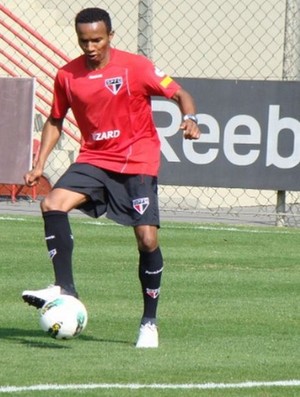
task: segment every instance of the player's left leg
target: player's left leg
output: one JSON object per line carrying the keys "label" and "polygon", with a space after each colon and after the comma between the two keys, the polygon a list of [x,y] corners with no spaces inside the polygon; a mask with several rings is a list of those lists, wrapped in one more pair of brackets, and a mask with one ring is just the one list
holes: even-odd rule
{"label": "player's left leg", "polygon": [[128,226],[133,226],[139,253],[139,278],[141,283],[143,299],[143,312],[140,327],[140,331],[136,347],[158,347],[158,337],[156,321],[158,301],[159,300],[161,279],[163,267],[163,258],[158,244],[159,210],[157,192],[157,177],[146,175],[134,175],[118,174],[111,172],[107,172],[107,177],[105,186],[107,190],[108,203],[107,208],[107,217],[121,224]]}
{"label": "player's left leg", "polygon": [[141,284],[143,297],[144,307],[141,323],[140,332],[136,347],[158,347],[158,336],[156,323],[158,302],[160,293],[161,280],[163,268],[163,259],[160,248],[158,244],[157,227],[148,225],[134,226],[135,235],[137,240],[139,255],[139,277]]}

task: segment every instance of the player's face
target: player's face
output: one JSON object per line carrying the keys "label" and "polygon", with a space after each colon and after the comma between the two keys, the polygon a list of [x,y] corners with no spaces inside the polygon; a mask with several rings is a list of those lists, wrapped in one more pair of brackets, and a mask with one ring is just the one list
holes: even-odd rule
{"label": "player's face", "polygon": [[79,46],[83,51],[87,58],[87,64],[89,68],[94,69],[98,69],[104,67],[108,63],[109,59],[109,55],[110,43],[113,37],[113,32],[108,33],[105,23],[102,21],[97,22],[89,23],[77,23],[76,29],[78,40]]}

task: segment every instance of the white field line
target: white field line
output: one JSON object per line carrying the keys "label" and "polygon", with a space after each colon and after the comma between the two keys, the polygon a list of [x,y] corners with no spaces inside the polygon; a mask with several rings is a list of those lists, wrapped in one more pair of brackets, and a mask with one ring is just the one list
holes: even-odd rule
{"label": "white field line", "polygon": [[63,385],[55,384],[46,384],[27,386],[0,386],[0,393],[10,393],[34,391],[70,390],[81,390],[104,389],[131,389],[129,390],[138,389],[175,389],[173,390],[191,389],[247,389],[263,387],[296,387],[300,386],[300,380],[283,380],[279,381],[262,381],[260,382],[250,381],[239,383],[213,383],[191,384],[117,384],[109,384],[103,383],[97,384],[67,384]]}
{"label": "white field line", "polygon": [[[162,225],[162,229],[168,229],[191,230],[224,231],[245,233],[264,234],[289,234],[287,235],[295,234],[299,234],[299,231],[291,229],[285,229],[283,230],[279,228],[277,229],[273,228],[269,230],[256,229],[252,228],[250,229],[244,228],[240,228],[228,226],[229,227],[223,226],[210,226],[190,224],[186,221],[187,225],[165,224]],[[125,227],[115,223],[107,223],[99,221],[86,221],[82,223],[97,226],[108,226]]]}
{"label": "white field line", "polygon": [[20,221],[25,221],[25,219],[23,218],[17,218],[6,216],[0,216],[0,220],[8,220],[17,221],[15,220]]}
{"label": "white field line", "polygon": [[[210,226],[202,225],[188,224],[189,222],[187,220],[186,225],[164,224],[162,228],[165,229],[193,230],[221,231],[236,232],[243,233],[266,234],[285,234],[290,235],[295,234],[299,234],[299,231],[291,229],[293,228],[283,230],[279,228],[277,229],[273,228],[269,230],[256,229],[252,228],[249,229],[245,228],[240,228],[228,226]],[[83,224],[91,225],[95,226],[114,227],[126,227],[116,223],[109,223],[98,221],[83,221]],[[27,219],[21,218],[15,218],[7,216],[0,216],[0,220],[11,221],[24,221]]]}

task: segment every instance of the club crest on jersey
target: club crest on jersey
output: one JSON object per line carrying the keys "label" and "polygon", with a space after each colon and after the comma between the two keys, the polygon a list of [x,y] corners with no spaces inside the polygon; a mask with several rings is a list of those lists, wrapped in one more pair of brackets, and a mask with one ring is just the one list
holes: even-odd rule
{"label": "club crest on jersey", "polygon": [[117,77],[113,78],[107,79],[105,81],[105,86],[115,95],[118,93],[121,88],[123,84],[123,78],[121,77]]}
{"label": "club crest on jersey", "polygon": [[144,197],[146,198],[141,198],[133,200],[132,205],[133,203],[133,208],[139,213],[142,215],[146,210],[148,207],[150,202],[148,197]]}

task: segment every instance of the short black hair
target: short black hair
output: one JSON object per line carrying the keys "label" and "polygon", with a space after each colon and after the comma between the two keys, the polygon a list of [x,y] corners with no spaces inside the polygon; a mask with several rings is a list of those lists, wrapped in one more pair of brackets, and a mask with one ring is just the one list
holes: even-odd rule
{"label": "short black hair", "polygon": [[112,31],[112,27],[111,20],[110,16],[108,12],[102,9],[95,7],[93,8],[87,8],[82,10],[76,15],[75,22],[75,29],[78,23],[90,23],[102,21],[105,23],[107,30],[108,34]]}

